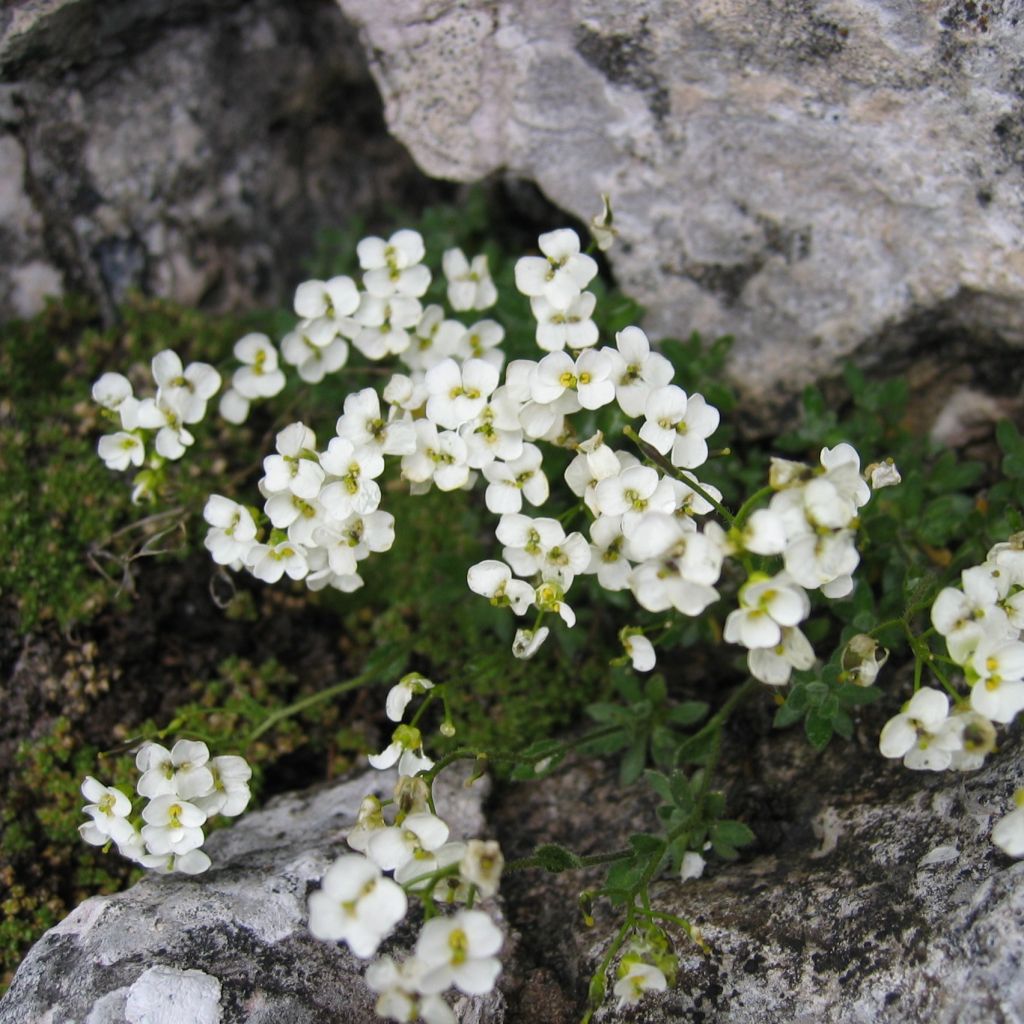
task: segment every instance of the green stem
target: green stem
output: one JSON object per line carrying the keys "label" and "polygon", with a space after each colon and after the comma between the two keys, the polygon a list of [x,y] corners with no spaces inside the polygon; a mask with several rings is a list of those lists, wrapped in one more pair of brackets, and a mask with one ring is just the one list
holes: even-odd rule
{"label": "green stem", "polygon": [[250,733],[245,743],[246,748],[280,722],[339,695],[368,684],[373,672],[365,672],[349,680],[337,684],[276,711],[272,713]]}
{"label": "green stem", "polygon": [[[604,980],[612,961],[624,942],[629,932],[635,925],[632,911],[620,927],[601,962],[593,974],[589,985],[590,997],[590,1004],[580,1024],[589,1024],[595,1011],[600,1005],[603,1000],[605,987]],[[595,989],[599,984],[600,998],[595,1000]]]}
{"label": "green stem", "polygon": [[[588,868],[631,858],[635,854],[631,848],[584,856],[578,856],[568,851],[577,860],[576,871]],[[543,863],[538,856],[530,856],[507,862],[504,866],[504,872],[512,872],[542,867]]]}
{"label": "green stem", "polygon": [[770,485],[766,485],[747,498],[740,507],[735,516],[735,526],[741,527],[754,506],[763,498],[774,493],[774,489]]}
{"label": "green stem", "polygon": [[708,503],[733,527],[736,523],[736,519],[731,512],[699,484],[695,477],[676,467],[658,451],[641,439],[635,429],[627,425],[623,430],[624,435],[630,438],[647,458],[651,462],[668,474],[684,483]]}

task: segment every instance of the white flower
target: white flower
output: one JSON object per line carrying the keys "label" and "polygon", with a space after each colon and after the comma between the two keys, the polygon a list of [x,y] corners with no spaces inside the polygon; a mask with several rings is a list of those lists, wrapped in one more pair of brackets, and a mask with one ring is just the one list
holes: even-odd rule
{"label": "white flower", "polygon": [[876,490],[891,486],[898,485],[903,480],[892,458],[889,458],[880,463],[873,463],[864,470],[872,490]]}
{"label": "white flower", "polygon": [[343,520],[353,513],[364,515],[376,510],[380,502],[381,494],[380,487],[374,480],[384,472],[384,458],[375,449],[367,448],[358,449],[346,438],[334,437],[329,444],[327,452],[320,454],[320,465],[332,478],[319,493],[318,499],[333,517]]}
{"label": "white flower", "polygon": [[426,416],[440,427],[453,430],[474,419],[483,411],[488,399],[499,384],[499,371],[487,361],[472,358],[460,366],[454,359],[447,358],[428,370],[424,379],[429,396],[426,407]]}
{"label": "white flower", "polygon": [[667,980],[663,972],[657,967],[641,962],[633,962],[628,965],[622,964],[626,971],[613,987],[614,994],[619,997],[618,1009],[638,1003],[646,992],[658,992],[665,991],[667,987]]}
{"label": "white flower", "polygon": [[258,543],[253,545],[245,556],[244,562],[254,576],[266,583],[277,583],[285,573],[293,580],[303,579],[309,570],[306,552],[303,546],[290,541],[283,541],[274,545]]}
{"label": "white flower", "polygon": [[541,611],[558,614],[570,629],[575,625],[576,617],[574,612],[564,599],[564,586],[556,579],[545,579],[536,589],[534,599],[537,606]]}
{"label": "white flower", "polygon": [[450,917],[437,917],[425,922],[416,945],[416,957],[424,964],[424,972],[420,979],[420,990],[426,994],[438,993],[452,985],[467,995],[481,995],[491,991],[501,969],[501,963],[495,956],[504,941],[501,932],[486,913],[475,910],[461,910]]}
{"label": "white flower", "polygon": [[674,374],[672,364],[662,355],[652,352],[646,335],[639,327],[631,326],[616,333],[616,350],[608,350],[613,362],[612,379],[616,389],[616,399],[621,409],[627,416],[636,417],[643,415],[648,397],[652,390],[671,384]]}
{"label": "white flower", "polygon": [[1024,788],[1015,793],[1016,808],[1000,819],[993,828],[992,839],[1007,855],[1017,858],[1024,857]]}
{"label": "white flower", "polygon": [[160,855],[186,853],[202,845],[204,838],[201,827],[207,819],[206,813],[194,804],[175,794],[164,793],[153,798],[143,810],[142,817],[147,823],[140,832],[150,853]]}
{"label": "white flower", "polygon": [[466,844],[466,851],[460,863],[460,875],[468,883],[476,886],[482,897],[487,898],[497,893],[504,864],[504,858],[497,842],[472,839]]}
{"label": "white flower", "polygon": [[517,630],[514,639],[512,649],[513,655],[520,660],[529,660],[534,656],[547,638],[550,632],[548,627],[542,626],[536,630],[524,629]]}
{"label": "white flower", "polygon": [[182,457],[188,447],[194,443],[195,438],[186,427],[180,410],[163,397],[155,398],[147,398],[140,402],[137,414],[139,427],[157,430],[154,446],[158,455],[169,460],[176,460]]}
{"label": "white flower", "polygon": [[747,659],[748,669],[753,677],[769,685],[783,685],[788,682],[793,669],[802,670],[810,669],[815,663],[815,654],[813,648],[799,627],[782,627],[780,644],[770,648],[756,648],[749,650]]}
{"label": "white flower", "polygon": [[423,972],[423,966],[415,957],[411,957],[401,964],[396,964],[391,957],[385,956],[368,966],[364,978],[369,988],[379,994],[375,1009],[378,1016],[409,1024],[421,1019],[427,1024],[457,1024],[457,1019],[448,1004],[437,994],[423,996],[419,995],[419,979]]}
{"label": "white flower", "polygon": [[429,286],[431,278],[429,270],[421,264],[425,254],[423,239],[416,231],[404,229],[395,233],[386,241],[376,237],[368,237],[358,243],[357,250],[360,265],[364,270],[363,285],[371,295],[384,298],[394,295],[417,297],[422,296]]}
{"label": "white flower", "polygon": [[1000,723],[1010,723],[1024,706],[1024,643],[996,641],[986,638],[979,643],[972,656],[969,665],[969,678],[976,677],[971,690],[970,702],[973,709],[990,720]]}
{"label": "white flower", "polygon": [[379,755],[369,755],[368,760],[371,766],[379,770],[383,770],[398,764],[399,775],[413,776],[432,767],[434,762],[423,754],[422,736],[418,728],[407,725],[399,725],[393,732],[392,741]]}
{"label": "white flower", "polygon": [[903,758],[906,767],[916,770],[943,770],[950,765],[952,751],[959,749],[961,741],[954,731],[943,728],[948,720],[949,699],[943,692],[923,686],[906,704],[902,712],[888,721],[880,733],[879,748],[884,757]]}
{"label": "white flower", "polygon": [[400,825],[386,827],[375,830],[369,837],[365,852],[383,871],[393,871],[421,858],[422,853],[429,853],[441,847],[448,839],[449,827],[444,821],[435,815],[428,812],[408,815]]}
{"label": "white flower", "polygon": [[470,589],[475,593],[488,598],[493,606],[500,607],[511,607],[515,614],[523,615],[533,603],[534,589],[526,582],[512,578],[512,571],[505,563],[497,560],[485,560],[470,567],[467,574],[467,582]]}
{"label": "white flower", "polygon": [[137,426],[137,412],[139,401],[134,397],[131,382],[121,373],[106,372],[96,381],[92,389],[93,400],[102,407],[118,414],[123,430],[130,431]]}
{"label": "white flower", "polygon": [[630,658],[633,669],[639,672],[651,671],[656,666],[656,654],[652,642],[646,637],[641,634],[631,633],[627,630],[623,630],[620,635],[626,654]]}
{"label": "white flower", "polygon": [[91,820],[80,826],[80,833],[84,839],[92,845],[104,845],[111,840],[120,844],[128,841],[135,829],[126,818],[132,811],[132,801],[120,790],[115,787],[107,787],[91,776],[87,776],[81,787],[82,794],[89,802],[82,810]]}
{"label": "white flower", "polygon": [[596,298],[593,293],[583,292],[572,300],[566,308],[555,307],[543,294],[531,298],[531,309],[537,322],[536,341],[539,347],[548,352],[561,351],[567,347],[571,349],[583,349],[596,345],[599,337],[597,325],[591,320],[596,304]]}
{"label": "white flower", "polygon": [[495,514],[519,513],[524,496],[533,506],[543,504],[549,496],[549,485],[542,468],[542,453],[534,444],[523,444],[520,456],[505,462],[493,462],[483,467],[483,474],[489,485],[485,493],[485,502],[488,510]]}
{"label": "white flower", "polygon": [[301,283],[296,290],[294,298],[294,308],[297,315],[304,320],[315,320],[321,318],[329,318],[335,320],[351,316],[359,305],[359,293],[353,280],[346,276],[336,276],[327,281],[312,280]]}
{"label": "white flower", "polygon": [[458,337],[453,355],[457,358],[467,360],[472,358],[481,359],[500,369],[504,362],[504,356],[499,347],[505,336],[504,328],[494,320],[486,319],[474,324],[462,331]]}
{"label": "white flower", "polygon": [[299,421],[282,429],[276,436],[277,454],[268,456],[263,461],[264,476],[261,482],[261,491],[266,496],[286,491],[306,501],[314,500],[319,494],[325,475],[316,455],[316,439],[313,431]]}
{"label": "white flower", "polygon": [[542,295],[556,308],[566,309],[597,273],[597,264],[590,256],[580,253],[580,242],[575,232],[569,228],[542,234],[537,242],[544,257],[524,257],[517,261],[515,268],[515,279],[517,290],[530,297]]}
{"label": "white flower", "polygon": [[683,882],[692,879],[699,879],[703,874],[706,862],[704,858],[698,853],[691,851],[687,851],[682,858],[680,877]]}
{"label": "white flower", "polygon": [[442,258],[442,268],[447,281],[447,296],[451,308],[456,311],[481,310],[491,307],[497,300],[497,291],[490,275],[487,255],[476,255],[470,264],[460,248],[446,250]]}
{"label": "white flower", "polygon": [[191,875],[202,873],[209,869],[211,865],[211,861],[207,854],[200,849],[196,848],[182,853],[171,852],[160,854],[151,853],[139,855],[138,861],[142,866],[153,869],[159,874],[165,874],[179,872]]}
{"label": "white flower", "polygon": [[602,210],[591,219],[588,226],[593,241],[602,252],[607,251],[613,243],[615,237],[618,233],[618,229],[613,226],[613,215],[611,207],[610,197],[603,192],[601,196],[602,204]]}
{"label": "white flower", "polygon": [[378,395],[374,389],[366,388],[345,397],[342,417],[337,420],[336,431],[338,436],[346,439],[357,449],[368,448],[382,455],[404,455],[412,453],[416,448],[415,430],[411,421],[402,419],[386,419],[382,417]]}
{"label": "white flower", "polygon": [[309,901],[309,928],[316,938],[328,941],[345,941],[356,956],[366,958],[372,956],[382,941],[405,915],[408,905],[405,893],[394,881],[383,876],[377,865],[367,858],[358,854],[347,854],[338,858],[328,869],[321,883],[321,889],[311,894]]}
{"label": "white flower", "polygon": [[406,708],[413,697],[434,688],[434,683],[418,673],[413,672],[405,676],[394,686],[389,690],[386,700],[386,715],[392,722],[401,722]]}
{"label": "white flower", "polygon": [[468,450],[465,442],[455,431],[444,431],[439,433],[434,423],[426,418],[413,422],[416,445],[416,451],[403,456],[401,464],[402,474],[409,481],[419,484],[433,482],[442,491],[456,490],[464,486],[469,479]]}
{"label": "white flower", "polygon": [[219,389],[221,382],[220,374],[207,363],[193,363],[184,369],[179,356],[171,350],[163,350],[152,359],[152,372],[158,387],[157,403],[173,406],[183,422],[190,424],[198,423],[205,415],[207,401]]}
{"label": "white flower", "polygon": [[145,447],[143,441],[136,434],[120,431],[113,434],[105,435],[99,439],[97,450],[100,457],[109,469],[115,471],[124,471],[131,465],[136,467],[141,466],[145,458]]}
{"label": "white flower", "polygon": [[708,450],[706,440],[719,427],[720,415],[716,408],[707,404],[703,396],[696,394],[687,397],[686,392],[674,384],[651,389],[644,409],[645,421],[639,433],[641,438],[662,454],[668,454],[674,466],[695,469],[708,460]]}
{"label": "white flower", "polygon": [[349,351],[347,342],[342,337],[334,337],[325,344],[319,344],[320,336],[309,329],[310,321],[303,321],[281,340],[281,352],[285,362],[297,367],[300,378],[307,383],[316,384],[323,380],[326,375],[335,372],[344,366],[348,358]]}
{"label": "white flower", "polygon": [[213,779],[213,787],[211,793],[194,797],[194,803],[209,816],[216,814],[232,817],[240,815],[247,806],[251,795],[248,783],[252,776],[252,769],[243,757],[236,755],[223,755],[211,759],[207,765]]}
{"label": "white flower", "polygon": [[269,338],[265,334],[249,333],[235,343],[233,351],[236,359],[243,364],[232,376],[232,390],[238,395],[247,400],[272,397],[278,394],[285,386],[285,376],[278,366],[277,352]]}
{"label": "white flower", "polygon": [[626,539],[622,531],[621,517],[601,516],[592,523],[590,528],[591,542],[591,561],[584,572],[597,575],[598,581],[603,588],[614,592],[628,588],[632,566],[623,552]]}
{"label": "white flower", "polygon": [[762,574],[753,574],[739,591],[740,607],[730,613],[726,620],[723,636],[727,642],[740,644],[748,648],[773,648],[780,644],[782,637],[782,628],[795,626],[809,614],[810,604],[806,593],[782,574],[769,579]]}
{"label": "white flower", "polygon": [[257,528],[252,516],[248,509],[226,497],[212,494],[207,501],[203,513],[204,520],[211,526],[204,540],[204,545],[218,565],[230,565],[237,560],[243,559],[255,541]]}
{"label": "white flower", "polygon": [[189,800],[208,793],[213,789],[214,781],[210,769],[206,766],[209,759],[209,750],[205,743],[197,741],[179,740],[170,751],[155,742],[143,743],[136,756],[136,767],[143,773],[137,785],[139,795],[152,798],[168,794]]}

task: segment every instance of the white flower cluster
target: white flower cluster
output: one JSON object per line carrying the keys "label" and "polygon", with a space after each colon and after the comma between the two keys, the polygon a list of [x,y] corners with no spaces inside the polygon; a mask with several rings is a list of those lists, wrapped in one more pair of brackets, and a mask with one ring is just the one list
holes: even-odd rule
{"label": "white flower cluster", "polygon": [[[147,441],[152,440],[154,467],[159,466],[164,460],[179,460],[195,439],[188,428],[202,421],[206,414],[207,402],[220,389],[221,377],[213,367],[204,363],[193,363],[185,368],[178,354],[169,349],[160,352],[152,359],[151,368],[156,388],[156,395],[140,399],[134,395],[131,382],[122,373],[106,372],[93,385],[92,399],[119,422],[120,429],[99,439],[98,453],[109,469],[119,471],[141,467],[146,459]],[[140,473],[133,495],[133,502],[150,495],[145,475]]]}
{"label": "white flower cluster", "polygon": [[[959,667],[970,690],[968,699],[958,697],[952,709],[946,692],[923,686],[882,729],[879,748],[885,757],[902,759],[907,768],[922,770],[973,770],[981,767],[987,754],[996,748],[996,724],[1010,724],[1024,707],[1024,549],[1024,534],[1017,534],[993,547],[982,564],[962,570],[960,586],[942,589],[931,606],[931,624],[944,639],[951,661]],[[1021,808],[1023,790],[1018,792],[1018,807],[1002,819],[993,830],[992,839],[1011,856],[1024,857],[1024,812]]]}
{"label": "white flower cluster", "polygon": [[1018,534],[990,550],[984,562],[961,572],[961,586],[942,589],[931,606],[931,620],[936,632],[943,637],[951,660],[961,668],[970,692],[968,701],[960,701],[950,714],[950,698],[940,691],[925,687],[917,691],[901,712],[884,726],[879,744],[885,757],[902,758],[908,768],[935,770],[947,769],[970,770],[981,766],[986,754],[995,747],[995,725],[1010,723],[1024,707],[1024,642],[1020,641],[1024,623],[1024,535]]}
{"label": "white flower cluster", "polygon": [[[400,774],[387,807],[375,796],[366,797],[346,841],[356,853],[343,855],[332,864],[309,901],[310,929],[315,937],[330,942],[344,941],[356,956],[369,959],[408,912],[408,892],[421,898],[429,913],[412,955],[400,964],[386,955],[367,968],[366,983],[378,994],[377,1014],[396,1021],[424,1020],[429,1024],[454,1024],[456,1018],[441,994],[452,987],[469,996],[490,992],[502,967],[496,956],[503,942],[501,931],[487,914],[471,907],[477,898],[489,898],[497,892],[504,860],[496,841],[452,841],[448,824],[434,812],[428,784],[414,773],[429,770],[434,763],[423,754],[421,733],[414,726],[398,724],[391,744],[380,754],[369,759],[380,770],[398,764]],[[434,689],[434,683],[413,672],[391,689],[385,702],[388,719],[400,723],[412,698]],[[468,904],[448,916],[438,913],[440,907]]]}
{"label": "white flower cluster", "polygon": [[142,828],[133,817],[133,802],[125,793],[88,775],[80,790],[89,803],[83,808],[88,819],[79,829],[83,839],[92,845],[105,846],[113,842],[123,856],[160,873],[179,872],[194,874],[206,871],[212,862],[201,848],[205,838],[202,826],[217,813],[231,818],[242,813],[250,800],[249,781],[253,772],[242,756],[230,755],[210,758],[208,746],[200,741],[178,740],[170,750],[154,742],[145,742],[136,755],[136,766],[141,773],[136,792],[148,801],[141,812]]}
{"label": "white flower cluster", "polygon": [[380,419],[376,393],[370,389],[348,397],[334,437],[324,451],[317,451],[315,433],[302,423],[292,424],[277,434],[276,454],[266,457],[259,488],[265,499],[264,512],[273,530],[261,541],[256,520],[248,508],[220,494],[209,497],[203,516],[211,527],[204,542],[216,563],[237,569],[245,568],[260,579],[271,584],[287,574],[291,579],[303,579],[314,590],[329,586],[348,592],[363,585],[356,566],[371,553],[389,550],[394,540],[394,517],[378,508],[382,492],[376,481],[384,469],[383,455],[412,430],[405,421],[389,426],[382,424],[375,436],[367,434],[367,423]]}

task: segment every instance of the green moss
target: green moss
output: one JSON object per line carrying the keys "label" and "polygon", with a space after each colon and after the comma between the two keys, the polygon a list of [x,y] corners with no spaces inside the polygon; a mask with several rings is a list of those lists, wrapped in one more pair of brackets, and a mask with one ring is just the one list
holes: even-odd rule
{"label": "green moss", "polygon": [[[163,301],[135,298],[124,308],[120,326],[102,331],[90,304],[72,296],[53,303],[38,317],[0,327],[0,377],[6,384],[0,408],[0,533],[5,539],[5,558],[0,561],[0,592],[15,604],[23,631],[52,618],[63,628],[87,618],[115,595],[130,558],[164,523],[152,523],[116,536],[118,528],[141,517],[131,506],[128,478],[109,472],[96,455],[96,443],[105,426],[89,395],[93,381],[110,368],[138,376],[158,350],[173,346],[189,358],[221,361],[242,328],[239,322],[212,318]],[[189,502],[204,478],[184,474],[175,498]]]}

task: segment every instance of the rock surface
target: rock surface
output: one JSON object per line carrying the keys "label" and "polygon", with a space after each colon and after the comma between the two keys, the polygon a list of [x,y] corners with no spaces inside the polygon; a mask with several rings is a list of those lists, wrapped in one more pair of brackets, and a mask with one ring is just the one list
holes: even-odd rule
{"label": "rock surface", "polygon": [[[984,770],[969,775],[912,773],[880,758],[874,746],[883,712],[869,708],[854,740],[815,756],[800,735],[768,732],[769,708],[747,711],[726,751],[728,806],[758,833],[758,848],[734,865],[711,860],[704,878],[681,885],[664,879],[652,891],[655,906],[697,923],[714,951],[705,959],[677,933],[680,977],[674,990],[619,1012],[610,996],[597,1021],[660,1024],[765,1024],[779,1021],[1016,1024],[1024,1020],[1024,931],[1024,864],[1005,857],[989,840],[991,824],[1010,807],[1012,791],[1024,776],[1024,751],[1018,729]],[[345,950],[314,941],[306,929],[305,898],[339,851],[360,799],[374,781],[362,778],[278,800],[209,839],[216,868],[200,878],[149,877],[124,894],[90,899],[33,947],[0,1007],[1,1024],[162,1020],[171,999],[188,1001],[190,1020],[235,1024],[290,1022],[361,1024],[375,1019],[359,965]],[[502,907],[509,926],[500,991],[486,1000],[465,1000],[456,1007],[464,1024],[575,1024],[584,1009],[588,981],[619,922],[601,903],[594,929],[582,928],[576,895],[599,875],[523,873],[509,875],[502,885]],[[507,857],[527,855],[539,841],[563,842],[583,854],[620,847],[631,832],[650,829],[654,811],[644,786],[621,791],[612,768],[587,761],[542,782],[499,791],[485,809],[480,784],[466,791],[459,778],[440,792],[438,806],[458,835],[499,836]],[[415,932],[406,924],[395,937],[397,949],[408,949]]]}
{"label": "rock surface", "polygon": [[[365,965],[342,947],[319,942],[308,932],[306,901],[331,862],[349,849],[343,841],[365,794],[390,795],[393,773],[373,774],[271,802],[265,810],[242,818],[233,828],[213,834],[205,845],[215,866],[203,876],[149,876],[126,893],[89,899],[34,946],[0,1005],[0,1022],[7,1024],[241,1024],[360,1024],[376,1021],[372,995],[360,978]],[[482,834],[485,783],[466,790],[455,776],[437,794],[454,836],[467,838]],[[494,995],[469,1007],[463,997],[464,1020],[501,1021],[501,996]],[[410,946],[416,931],[408,924],[397,934],[398,945]]]}
{"label": "rock surface", "polygon": [[130,287],[190,303],[225,308],[286,299],[314,250],[317,233],[414,193],[418,202],[439,194],[442,186],[429,184],[384,129],[379,101],[353,31],[331,0],[182,2],[157,0],[13,0],[0,11],[0,263],[0,316],[28,315],[40,308],[43,296],[71,288],[92,293],[107,314]]}
{"label": "rock surface", "polygon": [[500,169],[535,180],[553,202],[584,220],[598,212],[598,193],[612,193],[622,240],[609,254],[622,286],[651,309],[649,325],[657,334],[732,333],[738,339],[731,368],[749,397],[772,404],[855,354],[862,363],[881,362],[925,342],[931,351],[966,337],[967,347],[947,354],[946,363],[1024,343],[1024,11],[1016,3],[770,0],[635,0],[527,0],[513,5],[486,0],[337,0],[360,27],[391,129],[428,173],[468,182]]}

